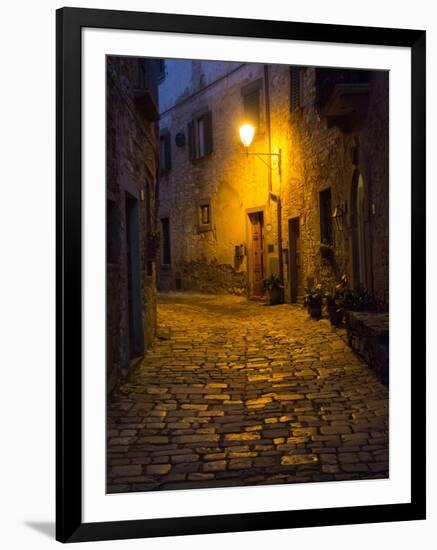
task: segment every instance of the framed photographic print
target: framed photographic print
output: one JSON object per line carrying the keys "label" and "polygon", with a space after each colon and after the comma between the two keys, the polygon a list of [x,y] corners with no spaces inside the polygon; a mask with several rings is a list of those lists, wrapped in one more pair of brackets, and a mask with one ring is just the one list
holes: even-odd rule
{"label": "framed photographic print", "polygon": [[64,542],[425,519],[425,31],[66,8],[57,11],[57,537]]}

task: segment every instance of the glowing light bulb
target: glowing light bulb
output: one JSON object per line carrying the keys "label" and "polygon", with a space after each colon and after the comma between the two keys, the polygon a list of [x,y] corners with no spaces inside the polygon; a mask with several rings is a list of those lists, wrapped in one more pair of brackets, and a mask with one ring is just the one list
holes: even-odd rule
{"label": "glowing light bulb", "polygon": [[239,131],[241,140],[243,144],[245,147],[249,147],[252,142],[254,137],[255,129],[251,124],[246,123],[241,126]]}

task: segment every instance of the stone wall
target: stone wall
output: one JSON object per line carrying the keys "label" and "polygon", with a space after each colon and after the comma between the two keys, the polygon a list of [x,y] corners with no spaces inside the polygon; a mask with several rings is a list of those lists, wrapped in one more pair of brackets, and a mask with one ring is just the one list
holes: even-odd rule
{"label": "stone wall", "polygon": [[[362,173],[365,187],[365,227],[367,272],[366,277],[366,287],[377,299],[382,309],[388,308],[388,74],[384,72],[370,72],[370,81],[367,111],[356,128],[346,129],[337,125],[329,127],[327,119],[317,108],[317,97],[316,68],[310,67],[302,70],[304,104],[295,111],[290,111],[289,96],[285,91],[289,85],[289,72],[282,66],[273,65],[271,69],[272,125],[272,134],[276,146],[282,150],[282,180],[275,183],[281,194],[283,209],[282,225],[284,250],[288,247],[288,219],[300,216],[301,260],[304,282],[313,277],[329,289],[335,284],[343,273],[347,274],[350,281],[354,281],[353,250],[353,236],[351,210],[353,180],[358,171]],[[333,253],[331,259],[323,259],[320,249],[320,215],[319,192],[331,188],[332,210],[340,204],[345,212],[340,230],[333,221]],[[287,296],[290,290],[286,287]]]}
{"label": "stone wall", "polygon": [[[247,256],[236,257],[235,246],[248,244],[248,211],[255,209],[264,210],[264,226],[271,226],[273,213],[270,208],[268,196],[268,168],[255,157],[246,157],[239,136],[239,128],[244,118],[242,92],[244,86],[262,78],[264,66],[231,64],[228,74],[210,85],[199,89],[186,97],[172,109],[162,113],[160,123],[161,130],[169,131],[172,139],[172,170],[160,176],[159,218],[170,217],[171,267],[161,266],[159,273],[159,289],[173,289],[180,285],[184,289],[205,289],[209,292],[231,292],[239,294],[246,288]],[[184,146],[176,146],[174,139],[177,133],[183,133],[187,139],[187,125],[195,113],[203,109],[212,110],[213,150],[208,156],[194,160],[189,159],[187,140]],[[198,202],[204,199],[210,201],[212,221],[209,231],[198,230]],[[264,95],[261,88],[261,126],[253,146],[261,150],[266,147]],[[267,246],[272,242],[267,231],[264,244],[266,253],[265,262],[267,267]]]}
{"label": "stone wall", "polygon": [[[157,121],[153,114],[153,102],[157,99],[152,66],[143,60],[109,56],[107,60],[107,390],[111,390],[119,379],[128,372],[134,355],[131,345],[130,332],[134,330],[130,317],[133,302],[129,298],[129,273],[135,270],[134,276],[138,282],[138,291],[136,295],[136,305],[139,312],[136,326],[140,332],[135,341],[135,353],[142,353],[153,339],[156,331],[156,266],[147,253],[147,233],[156,226],[157,158]],[[130,231],[135,233],[128,238],[128,202],[135,211],[135,220]],[[133,251],[128,249],[128,240],[138,253],[138,259],[132,263],[134,267],[128,272],[128,260]]]}
{"label": "stone wall", "polygon": [[347,331],[348,341],[351,348],[363,358],[370,367],[374,370],[378,377],[385,385],[389,385],[389,317],[387,313],[347,312]]}
{"label": "stone wall", "polygon": [[214,259],[210,261],[203,258],[200,260],[179,264],[178,270],[175,274],[175,282],[178,288],[182,290],[194,290],[206,293],[218,294],[219,293],[242,295],[246,294],[246,274],[235,270],[232,266],[225,264],[220,264]]}

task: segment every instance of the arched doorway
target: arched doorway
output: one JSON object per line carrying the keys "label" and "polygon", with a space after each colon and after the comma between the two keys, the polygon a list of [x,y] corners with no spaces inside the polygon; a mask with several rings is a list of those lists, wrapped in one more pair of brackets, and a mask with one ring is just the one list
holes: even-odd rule
{"label": "arched doorway", "polygon": [[365,226],[366,218],[365,214],[366,196],[364,181],[361,172],[357,171],[354,175],[352,185],[351,203],[352,225],[353,270],[353,279],[355,288],[362,287],[367,287],[366,251],[366,235]]}

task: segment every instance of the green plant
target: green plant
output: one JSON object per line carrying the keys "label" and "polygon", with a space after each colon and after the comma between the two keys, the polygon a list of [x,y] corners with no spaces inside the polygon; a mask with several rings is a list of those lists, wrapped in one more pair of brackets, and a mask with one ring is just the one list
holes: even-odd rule
{"label": "green plant", "polygon": [[328,313],[330,318],[331,324],[335,326],[339,326],[342,323],[343,319],[345,303],[345,293],[347,292],[348,286],[347,276],[343,274],[338,284],[336,284],[331,293],[327,295],[326,300]]}
{"label": "green plant", "polygon": [[276,288],[281,288],[281,283],[280,279],[277,275],[273,274],[270,275],[270,276],[263,279],[263,288],[266,290],[270,290]]}
{"label": "green plant", "polygon": [[268,291],[269,297],[270,305],[277,305],[283,303],[283,286],[279,277],[272,273],[269,277],[263,279],[263,288]]}
{"label": "green plant", "polygon": [[304,305],[308,307],[317,307],[322,305],[323,299],[326,293],[325,289],[323,287],[320,283],[315,285],[314,283],[304,289],[305,294],[304,297]]}
{"label": "green plant", "polygon": [[347,276],[344,274],[341,278],[339,283],[335,287],[332,293],[328,296],[327,301],[328,308],[345,309],[353,311],[358,311],[371,310],[375,309],[375,301],[369,292],[362,286],[354,289],[349,286]]}
{"label": "green plant", "polygon": [[332,307],[336,306],[339,308],[345,307],[344,306],[345,295],[349,292],[348,281],[346,274],[343,274],[339,282],[335,286],[330,294],[327,295],[327,303],[328,307]]}
{"label": "green plant", "polygon": [[344,294],[344,308],[353,311],[358,311],[375,310],[375,302],[373,298],[369,292],[362,285],[356,289],[348,289]]}

